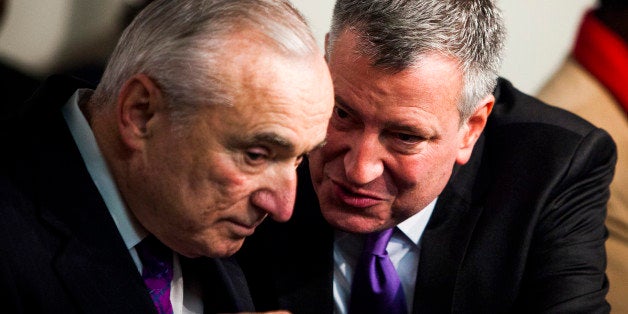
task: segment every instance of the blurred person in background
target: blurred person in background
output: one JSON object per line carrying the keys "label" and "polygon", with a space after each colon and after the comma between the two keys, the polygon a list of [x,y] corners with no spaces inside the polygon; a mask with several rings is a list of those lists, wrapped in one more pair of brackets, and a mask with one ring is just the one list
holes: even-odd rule
{"label": "blurred person in background", "polygon": [[599,127],[608,131],[617,144],[618,156],[615,176],[610,186],[611,193],[608,205],[608,215],[606,222],[609,233],[606,248],[608,262],[607,273],[610,284],[608,298],[613,313],[628,313],[628,0],[601,0],[595,8],[585,13],[581,22],[572,51],[561,66],[540,90],[537,97],[551,104],[574,112]]}
{"label": "blurred person in background", "polygon": [[[49,74],[58,73],[74,76],[95,85],[99,82],[106,64],[106,57],[113,49],[117,38],[130,23],[136,14],[137,14],[153,0],[129,0],[121,3],[122,7],[120,17],[114,21],[115,28],[112,40],[99,40],[95,44],[106,53],[100,53],[90,56],[84,55],[90,52],[85,52],[80,60],[75,62],[67,62],[54,66],[52,70],[48,71]],[[3,117],[8,117],[18,112],[22,108],[22,104],[37,88],[41,82],[41,76],[47,75],[33,75],[21,70],[9,60],[0,60],[0,91],[4,97],[0,109],[0,120]],[[0,0],[0,27],[8,6],[11,3],[7,0]],[[75,14],[94,14],[94,12],[86,12],[80,11]],[[77,32],[84,31],[80,28],[71,30]]]}
{"label": "blurred person in background", "polygon": [[[94,58],[87,57],[82,62],[66,64],[58,68],[55,72],[73,76],[87,81],[95,85],[99,82],[106,65],[107,58],[100,57]],[[115,36],[119,36],[126,27],[130,24],[133,19],[142,9],[154,0],[127,0],[122,3],[122,11],[121,15],[115,24],[116,26]],[[107,56],[113,49],[108,42],[110,41],[102,40],[102,49],[106,50],[105,56]]]}
{"label": "blurred person in background", "polygon": [[[37,78],[19,69],[8,60],[0,59],[0,94],[2,95],[2,99],[0,102],[0,121],[16,113],[21,106],[21,103],[25,101],[36,89],[39,86],[40,82]],[[0,0],[0,28],[1,30],[6,9],[8,4],[8,0]]]}

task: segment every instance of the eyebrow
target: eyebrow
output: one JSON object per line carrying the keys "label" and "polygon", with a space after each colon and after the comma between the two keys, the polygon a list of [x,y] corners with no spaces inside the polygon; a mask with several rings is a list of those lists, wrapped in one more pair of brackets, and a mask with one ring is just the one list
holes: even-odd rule
{"label": "eyebrow", "polygon": [[[417,133],[426,132],[423,128],[412,125],[406,124],[401,124],[394,122],[386,122],[383,128],[390,129],[395,129],[399,131],[406,132]],[[346,111],[352,116],[358,115],[356,111],[348,105],[346,101],[343,100],[340,96],[336,95],[335,98],[336,103],[342,107],[342,110]],[[430,134],[433,132],[428,132]]]}
{"label": "eyebrow", "polygon": [[[254,135],[252,143],[256,144],[263,143],[273,146],[279,147],[281,149],[289,151],[295,151],[295,145],[291,142],[285,138],[275,133],[271,132],[264,132],[266,133],[261,133]],[[325,138],[324,140],[319,143],[313,147],[310,151],[315,149],[322,148],[327,142]]]}
{"label": "eyebrow", "polygon": [[321,148],[326,145],[327,142],[326,137],[325,139],[316,145],[312,150],[318,149]]}
{"label": "eyebrow", "polygon": [[294,144],[285,138],[275,133],[271,132],[266,132],[257,134],[253,138],[253,143],[265,143],[270,145],[277,146],[283,149],[291,151],[295,149]]}
{"label": "eyebrow", "polygon": [[343,100],[340,96],[336,95],[335,98],[335,102],[340,105],[341,105],[342,109],[346,111],[350,114],[353,115],[357,114],[347,103],[347,102]]}

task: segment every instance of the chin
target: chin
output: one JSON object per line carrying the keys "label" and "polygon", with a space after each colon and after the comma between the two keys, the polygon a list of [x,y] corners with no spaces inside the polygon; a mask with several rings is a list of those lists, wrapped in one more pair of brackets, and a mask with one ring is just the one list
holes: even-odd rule
{"label": "chin", "polygon": [[243,244],[243,240],[233,241],[226,240],[221,243],[219,247],[209,248],[206,256],[213,258],[224,258],[229,257],[233,255],[241,248]]}
{"label": "chin", "polygon": [[210,243],[196,243],[196,247],[188,247],[188,250],[184,251],[178,251],[178,253],[188,258],[208,257],[211,258],[223,258],[228,257],[234,254],[242,247],[243,241],[235,241],[227,239],[222,239],[219,241],[214,241]]}
{"label": "chin", "polygon": [[350,213],[339,210],[323,211],[322,213],[327,222],[335,228],[345,232],[354,233],[370,233],[379,229],[382,224],[382,221],[371,217],[367,217],[361,214],[355,213]]}

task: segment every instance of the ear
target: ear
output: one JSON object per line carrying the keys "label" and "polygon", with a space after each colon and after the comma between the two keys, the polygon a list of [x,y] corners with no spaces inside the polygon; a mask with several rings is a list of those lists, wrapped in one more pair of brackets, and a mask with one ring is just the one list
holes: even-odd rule
{"label": "ear", "polygon": [[151,130],[148,125],[155,118],[155,114],[164,107],[164,101],[160,90],[152,79],[143,74],[137,74],[126,81],[122,87],[118,97],[116,114],[119,128],[122,140],[130,149],[140,149],[145,141],[151,136]]}
{"label": "ear", "polygon": [[468,162],[475,144],[483,131],[490,113],[493,107],[495,100],[494,96],[491,94],[483,99],[480,106],[476,110],[468,119],[461,128],[462,138],[455,163],[462,165]]}

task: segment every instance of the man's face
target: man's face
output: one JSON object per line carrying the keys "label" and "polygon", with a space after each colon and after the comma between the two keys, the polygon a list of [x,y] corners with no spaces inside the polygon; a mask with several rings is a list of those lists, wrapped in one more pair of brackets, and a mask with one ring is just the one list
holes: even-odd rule
{"label": "man's face", "polygon": [[310,168],[313,182],[319,198],[323,215],[334,226],[350,232],[370,232],[395,225],[421,210],[438,196],[450,177],[455,163],[465,163],[470,153],[467,125],[460,126],[460,119],[457,107],[463,84],[461,72],[453,59],[440,55],[428,55],[417,67],[394,73],[372,67],[367,59],[356,54],[356,35],[348,30],[338,38],[328,59],[335,90],[336,104],[329,124],[326,145],[310,154]]}
{"label": "man's face", "polygon": [[296,185],[296,167],[304,155],[324,142],[327,125],[333,106],[333,89],[327,66],[323,58],[286,59],[243,40],[230,43],[222,63],[221,76],[222,82],[231,92],[233,101],[231,106],[209,104],[202,108],[182,136],[172,132],[172,123],[167,114],[157,113],[152,119],[152,132],[143,149],[141,158],[136,164],[139,174],[134,183],[135,200],[133,210],[143,226],[176,251],[187,256],[227,256],[237,252],[245,237],[250,235],[268,214],[277,221],[286,221],[292,214]]}

